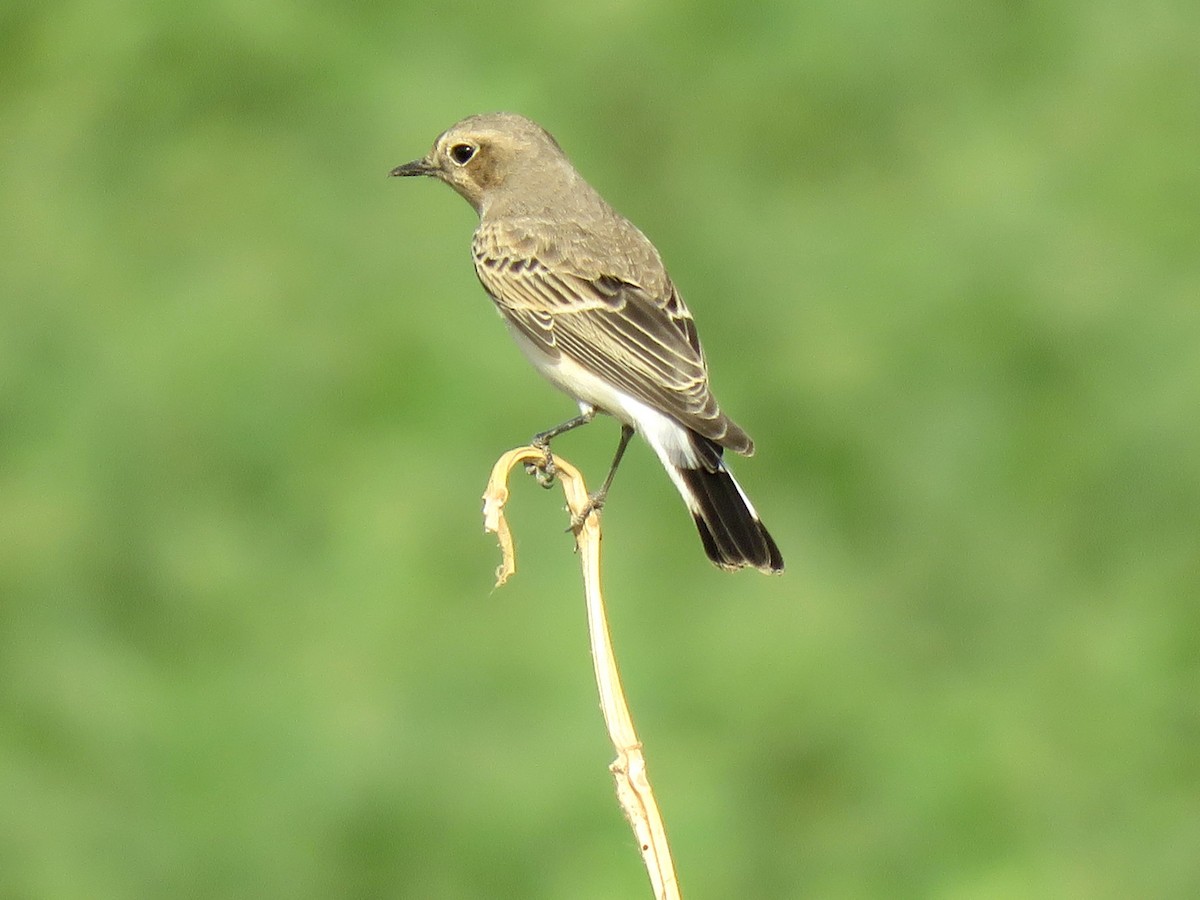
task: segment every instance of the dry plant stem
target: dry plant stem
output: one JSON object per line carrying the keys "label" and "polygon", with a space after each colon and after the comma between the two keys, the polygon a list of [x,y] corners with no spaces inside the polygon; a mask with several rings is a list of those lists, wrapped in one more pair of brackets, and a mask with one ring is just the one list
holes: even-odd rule
{"label": "dry plant stem", "polygon": [[[658,900],[676,900],[680,896],[663,823],[650,786],[645,761],[623,693],[607,624],[600,584],[600,523],[598,511],[592,511],[575,532],[583,572],[590,640],[602,712],[618,758],[609,766],[615,780],[618,799],[633,829],[655,893]],[[511,535],[503,511],[508,498],[508,475],[516,465],[527,462],[541,463],[545,458],[539,449],[527,445],[505,453],[495,464],[484,497],[485,530],[497,534],[502,553],[502,562],[497,571],[497,587],[515,572],[515,556]],[[589,496],[579,470],[555,454],[558,480],[562,485],[573,520],[577,520],[589,504]]]}

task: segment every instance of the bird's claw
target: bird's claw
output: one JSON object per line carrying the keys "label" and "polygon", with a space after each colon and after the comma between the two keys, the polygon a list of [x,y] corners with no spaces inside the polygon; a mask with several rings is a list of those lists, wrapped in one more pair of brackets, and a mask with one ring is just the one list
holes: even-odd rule
{"label": "bird's claw", "polygon": [[525,467],[526,473],[532,475],[543,488],[550,488],[554,483],[557,472],[553,457],[548,445],[540,445],[535,442],[534,446],[543,453],[544,459],[540,462],[526,462]]}
{"label": "bird's claw", "polygon": [[603,506],[604,502],[604,497],[598,492],[589,495],[588,502],[580,513],[572,515],[570,527],[567,530],[573,533],[578,534],[589,516],[593,513],[599,513]]}

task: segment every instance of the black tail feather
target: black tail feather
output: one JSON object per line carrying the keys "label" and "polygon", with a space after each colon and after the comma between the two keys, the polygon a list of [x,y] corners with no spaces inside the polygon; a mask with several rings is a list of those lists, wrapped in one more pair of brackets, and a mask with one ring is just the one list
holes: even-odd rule
{"label": "black tail feather", "polygon": [[780,573],[784,566],[780,551],[731,475],[723,466],[713,471],[702,469],[675,469],[690,496],[685,495],[707,554],[714,563],[723,569],[732,570],[751,565],[765,572]]}

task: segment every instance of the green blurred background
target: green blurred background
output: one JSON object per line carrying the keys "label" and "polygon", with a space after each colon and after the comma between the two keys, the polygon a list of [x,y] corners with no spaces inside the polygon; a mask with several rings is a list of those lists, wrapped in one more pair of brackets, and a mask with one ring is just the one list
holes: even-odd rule
{"label": "green blurred background", "polygon": [[[3,898],[630,898],[650,895],[605,768],[612,755],[596,708],[577,569],[559,498],[521,478],[511,504],[521,569],[494,593],[495,542],[481,533],[479,494],[495,456],[573,411],[511,347],[468,263],[472,210],[443,186],[385,178],[464,114],[520,110],[553,130],[586,177],[657,242],[698,319],[721,402],[757,439],[759,455],[735,466],[788,558],[783,578],[723,574],[708,564],[680,501],[644,446],[635,445],[606,508],[606,583],[617,647],[688,897],[1187,897],[1200,895],[1200,80],[1195,2],[885,3],[324,4],[93,2],[7,3],[0,14],[0,890]],[[559,451],[599,479],[618,435],[610,420],[564,439]]]}

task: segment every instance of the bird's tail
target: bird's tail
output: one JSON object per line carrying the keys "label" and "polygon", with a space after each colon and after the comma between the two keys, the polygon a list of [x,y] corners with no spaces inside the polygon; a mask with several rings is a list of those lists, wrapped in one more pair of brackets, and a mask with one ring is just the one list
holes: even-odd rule
{"label": "bird's tail", "polygon": [[732,570],[750,565],[766,573],[781,573],[784,565],[779,549],[759,518],[753,506],[732,475],[718,456],[714,467],[686,468],[674,465],[668,467],[672,478],[692,514],[708,557],[721,569]]}

